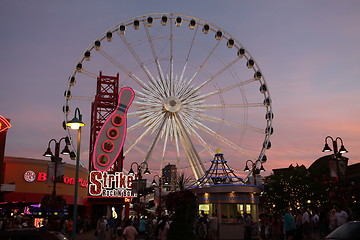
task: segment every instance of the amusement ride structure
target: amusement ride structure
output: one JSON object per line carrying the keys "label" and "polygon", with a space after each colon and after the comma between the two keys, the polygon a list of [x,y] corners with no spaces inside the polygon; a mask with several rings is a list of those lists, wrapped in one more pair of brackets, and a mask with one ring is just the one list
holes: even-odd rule
{"label": "amusement ride structure", "polygon": [[[85,120],[92,121],[83,128],[83,137],[91,140],[84,153],[89,155],[89,169],[93,168],[91,160],[96,137],[101,127],[117,106],[119,89],[129,87],[134,90],[135,97],[127,113],[127,134],[119,160],[114,163],[113,169],[128,170],[132,161],[147,162],[152,170],[159,170],[168,163],[175,164],[178,169],[190,170],[196,179],[202,178],[209,167],[216,149],[221,148],[229,160],[229,165],[233,170],[242,169],[248,159],[262,162],[266,161],[265,151],[271,147],[270,136],[273,132],[272,122],[273,118],[272,104],[266,81],[260,67],[244,46],[232,36],[218,26],[198,18],[172,13],[144,15],[126,20],[112,27],[96,38],[84,52],[76,64],[69,78],[65,94],[64,112],[65,118],[64,125],[69,121],[75,108],[80,108]],[[73,139],[72,132],[68,131],[69,138]]]}

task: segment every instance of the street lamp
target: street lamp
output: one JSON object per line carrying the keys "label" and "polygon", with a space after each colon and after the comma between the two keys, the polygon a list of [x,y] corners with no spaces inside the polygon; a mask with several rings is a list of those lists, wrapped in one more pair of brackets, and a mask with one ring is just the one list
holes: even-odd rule
{"label": "street lamp", "polygon": [[74,190],[74,194],[73,215],[73,219],[72,240],[76,240],[76,232],[77,210],[78,190],[79,180],[78,182],[79,174],[79,169],[80,155],[81,135],[81,127],[85,125],[82,121],[82,116],[80,112],[79,108],[76,108],[74,118],[70,121],[66,123],[66,127],[67,126],[74,130],[77,130],[77,142],[76,161],[75,180],[74,182],[75,186]]}
{"label": "street lamp", "polygon": [[[251,173],[254,179],[254,183],[256,186],[256,176],[260,174],[260,172],[266,171],[265,170],[263,166],[263,162],[260,160],[256,160],[255,162],[251,160],[247,160],[245,165],[244,172],[248,172],[251,171]],[[248,166],[249,161],[251,164],[251,170]],[[258,163],[260,163],[260,168],[258,168]]]}
{"label": "street lamp", "polygon": [[159,200],[158,205],[156,210],[159,217],[161,216],[162,210],[162,179],[159,175],[155,174],[157,175],[154,175],[152,183],[152,186],[157,186],[157,184],[155,180],[156,177],[158,177],[159,183]]}
{"label": "street lamp", "polygon": [[[334,138],[330,136],[327,136],[325,139],[325,145],[322,151],[323,152],[328,152],[332,151],[334,152],[333,154],[334,160],[332,160],[333,164],[330,166],[333,166],[333,171],[336,165],[336,177],[345,177],[346,161],[340,162],[336,160],[342,160],[342,154],[348,152],[344,146],[342,138],[338,137]],[[333,151],[330,147],[327,142],[328,138],[329,139],[332,141],[333,149]],[[338,141],[340,141],[340,149],[338,149]],[[335,160],[336,162],[336,163],[334,162]],[[332,171],[332,169],[329,170]]]}
{"label": "street lamp", "polygon": [[[325,139],[325,145],[322,151],[323,152],[329,152],[333,150],[328,146],[327,139],[331,139],[332,140],[334,155],[337,157],[341,157],[341,154],[349,152],[345,149],[342,138],[338,137],[337,136],[334,140],[331,136],[327,136]],[[337,142],[339,139],[341,143],[340,149],[338,151],[338,147]]]}
{"label": "street lamp", "polygon": [[[62,159],[60,156],[60,144],[62,140],[64,140],[66,145],[65,146],[63,150],[62,149],[61,154],[66,155],[70,154],[70,150],[69,150],[68,146],[70,143],[69,139],[66,137],[64,137],[57,141],[55,139],[51,139],[48,143],[48,146],[46,152],[42,155],[46,157],[51,157],[51,161],[54,162],[55,167],[54,168],[53,190],[52,193],[52,200],[55,200],[56,194],[56,190],[57,176],[58,164],[61,163]],[[53,141],[55,144],[55,154],[52,153],[50,146]]]}
{"label": "street lamp", "polygon": [[[140,202],[140,196],[139,192],[140,188],[140,185],[142,181],[142,174],[148,175],[149,173],[150,175],[150,171],[149,171],[147,162],[143,162],[140,164],[136,163],[138,162],[133,162],[131,165],[129,172],[129,174],[134,174],[133,165],[136,164],[137,168],[136,167],[137,171],[138,179],[137,181],[138,183],[136,187],[137,187],[137,194],[139,195],[138,198],[138,202]],[[142,173],[142,171],[144,168],[145,170]]]}
{"label": "street lamp", "polygon": [[[150,172],[148,168],[148,164],[146,162],[142,162],[141,164],[136,163],[138,162],[133,162],[131,165],[129,172],[129,174],[134,174],[133,165],[136,164],[137,168],[137,175],[138,177],[136,181],[137,181],[136,189],[137,191],[137,200],[136,198],[137,207],[136,205],[137,211],[136,209],[138,219],[139,219],[140,213],[140,184],[142,184],[142,174],[146,174],[146,175],[150,174]],[[144,169],[145,169],[143,172],[141,171]]]}

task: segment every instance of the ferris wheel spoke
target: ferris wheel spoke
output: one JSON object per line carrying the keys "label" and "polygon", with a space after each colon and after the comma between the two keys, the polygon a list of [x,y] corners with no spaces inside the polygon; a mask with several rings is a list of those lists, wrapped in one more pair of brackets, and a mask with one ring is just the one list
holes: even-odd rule
{"label": "ferris wheel spoke", "polygon": [[160,135],[166,120],[167,114],[165,114],[165,116],[162,120],[161,124],[160,125],[157,129],[158,129],[158,131],[155,136],[150,147],[149,146],[149,150],[148,150],[146,155],[144,159],[144,162],[148,162],[148,161],[151,156],[153,151],[159,140]]}
{"label": "ferris wheel spoke", "polygon": [[161,91],[156,90],[155,88],[150,85],[149,87],[149,91],[148,89],[142,89],[144,92],[136,90],[133,91],[135,91],[135,95],[142,99],[150,99],[155,102],[158,102],[163,100],[163,96],[161,95]]}
{"label": "ferris wheel spoke", "polygon": [[245,104],[212,104],[200,105],[202,106],[198,108],[205,109],[215,109],[232,108],[240,108],[257,107],[264,107],[264,104],[262,103],[247,103]]}
{"label": "ferris wheel spoke", "polygon": [[180,155],[179,140],[179,128],[174,124],[172,124],[172,130],[174,133],[174,135],[173,135],[176,151],[177,160],[179,163],[180,159]]}
{"label": "ferris wheel spoke", "polygon": [[[136,123],[132,125],[127,127],[127,132],[130,132],[138,128],[139,127],[143,126],[144,124],[145,126],[145,122],[137,121]],[[133,117],[128,115],[127,114],[128,118],[129,118]],[[134,116],[136,116],[135,114]]]}
{"label": "ferris wheel spoke", "polygon": [[147,89],[147,85],[134,74],[131,72],[125,67],[120,63],[103,50],[101,49],[97,51],[105,57],[108,61],[112,63],[121,70],[129,77],[135,81],[138,85],[144,89]]}
{"label": "ferris wheel spoke", "polygon": [[[132,143],[126,151],[124,155],[125,155],[133,149],[146,135],[148,135],[151,130],[151,128],[147,128],[137,139],[133,142]],[[134,126],[138,124],[136,124],[129,128],[130,129],[132,129],[127,131],[132,131],[130,130],[134,129],[138,127]]]}
{"label": "ferris wheel spoke", "polygon": [[[152,130],[161,119],[163,116],[162,117],[160,112],[156,117],[153,112],[148,114],[142,114],[143,119],[142,119],[135,124],[129,127],[128,130],[129,131],[131,131],[135,129],[140,126],[145,126]],[[151,117],[150,121],[148,118],[145,118],[143,117],[147,115],[151,116]]]}
{"label": "ferris wheel spoke", "polygon": [[88,101],[93,102],[95,98],[93,97],[78,96],[72,96],[71,98],[72,100],[83,101]]}
{"label": "ferris wheel spoke", "polygon": [[127,40],[124,35],[118,32],[117,32],[120,37],[124,43],[127,47],[130,52],[139,65],[143,70],[146,75],[150,81],[155,82],[155,80],[154,78],[141,59],[132,46]]}
{"label": "ferris wheel spoke", "polygon": [[162,104],[155,101],[155,98],[153,102],[141,101],[134,101],[134,104],[133,105],[138,107],[145,108],[148,110],[149,109],[157,109],[162,108]]}
{"label": "ferris wheel spoke", "polygon": [[173,49],[173,23],[171,19],[170,20],[170,74],[169,74],[170,76],[170,94],[169,94],[171,97],[174,93],[174,87],[171,83],[172,83],[173,75],[173,66],[174,62]]}
{"label": "ferris wheel spoke", "polygon": [[146,154],[146,152],[135,144],[133,143],[128,139],[126,140],[130,143],[130,147],[125,151],[123,155],[126,157],[130,152],[131,150],[135,150],[140,153],[144,155]]}
{"label": "ferris wheel spoke", "polygon": [[[203,147],[212,155],[215,153],[212,151],[210,146],[206,142],[192,126],[194,126],[198,124],[197,121],[184,121],[184,124],[187,128]],[[184,120],[185,119],[192,119],[190,118],[189,118],[188,113],[183,113],[185,114],[179,114]],[[185,115],[183,116],[180,115]]]}
{"label": "ferris wheel spoke", "polygon": [[[238,57],[235,59],[230,63],[223,68],[212,76],[212,77],[205,81],[193,90],[193,93],[195,93],[197,92],[203,87],[215,79],[219,76],[234,64],[242,58]],[[184,97],[186,98],[189,96]]]}
{"label": "ferris wheel spoke", "polygon": [[[162,108],[160,107],[154,107],[148,106],[145,108],[144,109],[142,105],[142,107],[143,109],[137,111],[131,112],[126,116],[131,117],[141,117],[141,116],[150,114],[154,114],[154,112],[158,112],[161,111]],[[135,104],[134,106],[136,106]]]}
{"label": "ferris wheel spoke", "polygon": [[85,75],[93,79],[97,79],[97,74],[91,72],[83,68],[81,70],[77,70],[78,73]]}
{"label": "ferris wheel spoke", "polygon": [[227,144],[229,146],[233,148],[242,152],[243,153],[249,155],[247,156],[251,156],[248,152],[241,147],[236,144],[233,142],[216,133],[216,132],[205,125],[201,123],[199,124],[199,128],[203,130],[203,131]]}
{"label": "ferris wheel spoke", "polygon": [[164,82],[164,75],[161,66],[160,62],[155,49],[154,43],[151,36],[148,28],[147,25],[143,25],[146,27],[144,27],[147,37],[155,62],[157,68],[158,74],[158,76],[162,85],[162,89],[165,89],[166,84]]}
{"label": "ferris wheel spoke", "polygon": [[200,99],[205,99],[215,95],[221,94],[236,88],[241,87],[243,86],[251,83],[257,81],[259,81],[254,78],[251,78],[251,79],[244,81],[238,83],[215,91],[204,94],[195,98],[195,100]]}
{"label": "ferris wheel spoke", "polygon": [[190,79],[189,78],[188,84],[191,84],[194,79],[197,75],[203,68],[213,54],[216,49],[217,49],[220,44],[221,40],[220,39],[212,49],[208,55],[203,61],[197,70]]}
{"label": "ferris wheel spoke", "polygon": [[260,133],[264,134],[265,132],[265,130],[259,128],[237,123],[236,122],[228,121],[224,119],[217,118],[217,117],[204,114],[199,114],[200,118],[207,121],[210,121],[227,125],[228,126],[234,127],[242,129],[245,129]]}
{"label": "ferris wheel spoke", "polygon": [[184,74],[187,67],[187,65],[189,61],[190,54],[193,48],[194,43],[197,35],[198,29],[198,25],[195,32],[194,30],[194,32],[191,43],[189,47],[189,48],[185,62],[180,78],[181,80],[184,79]]}
{"label": "ferris wheel spoke", "polygon": [[170,134],[166,134],[166,133],[170,133],[171,131],[171,120],[172,119],[168,118],[165,124],[165,126],[162,132],[161,137],[164,137],[164,135],[165,135],[163,147],[162,155],[162,159],[164,159],[165,154],[168,142],[168,138]]}

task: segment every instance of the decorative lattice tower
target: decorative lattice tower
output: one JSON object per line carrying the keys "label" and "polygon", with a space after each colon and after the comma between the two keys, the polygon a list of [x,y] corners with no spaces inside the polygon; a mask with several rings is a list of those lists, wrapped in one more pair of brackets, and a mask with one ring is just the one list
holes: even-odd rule
{"label": "decorative lattice tower", "polygon": [[209,169],[205,172],[204,176],[198,179],[197,181],[197,185],[200,186],[209,185],[228,184],[235,183],[240,184],[244,184],[244,183],[243,179],[235,175],[234,170],[233,170],[228,166],[221,149],[217,148],[215,156],[214,154],[214,158],[211,162],[211,165]]}

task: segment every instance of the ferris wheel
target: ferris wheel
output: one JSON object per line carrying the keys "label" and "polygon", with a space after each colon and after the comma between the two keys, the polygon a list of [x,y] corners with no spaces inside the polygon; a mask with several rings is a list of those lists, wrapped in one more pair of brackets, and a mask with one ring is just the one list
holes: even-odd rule
{"label": "ferris wheel", "polygon": [[[179,169],[190,169],[197,180],[204,174],[217,148],[221,148],[226,155],[230,166],[235,169],[243,167],[248,159],[266,161],[265,151],[271,147],[270,136],[273,132],[272,122],[273,118],[272,103],[264,76],[255,60],[241,43],[220,27],[198,18],[172,13],[161,13],[145,15],[129,19],[110,28],[93,41],[75,65],[69,79],[65,94],[65,104],[63,109],[66,122],[70,121],[76,108],[81,109],[84,121],[91,121],[91,102],[95,100],[96,82],[99,72],[108,75],[120,75],[120,87],[131,87],[135,93],[135,98],[127,113],[127,134],[123,150],[125,169],[130,169],[130,162],[147,162],[150,168],[159,170],[167,164],[174,164]],[[89,123],[82,130],[82,140],[90,136]],[[69,138],[75,139],[72,132],[68,130]]]}

